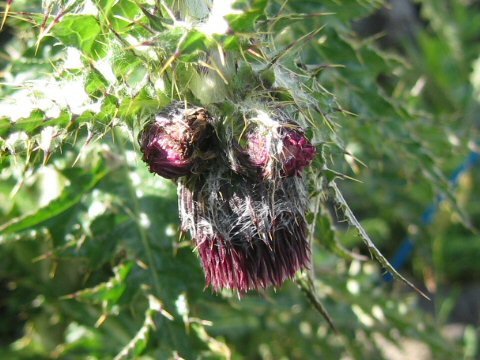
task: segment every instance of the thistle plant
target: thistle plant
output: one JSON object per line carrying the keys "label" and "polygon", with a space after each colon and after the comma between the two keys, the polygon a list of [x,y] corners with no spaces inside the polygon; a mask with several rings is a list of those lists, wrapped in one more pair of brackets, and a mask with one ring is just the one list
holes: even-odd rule
{"label": "thistle plant", "polygon": [[[446,122],[438,127],[418,96],[424,74],[416,74],[402,62],[356,37],[350,24],[378,9],[382,0],[322,1],[232,0],[39,0],[25,1],[9,0],[1,18],[4,32],[0,33],[0,310],[4,326],[0,326],[0,354],[6,358],[68,358],[121,359],[145,357],[154,359],[235,358],[385,358],[377,337],[419,339],[430,347],[434,358],[460,358],[436,331],[435,324],[413,308],[414,292],[389,293],[377,281],[384,269],[403,280],[376,248],[364,224],[385,243],[395,243],[395,234],[381,229],[410,229],[411,218],[431,194],[442,193],[456,211],[459,207],[443,173],[443,166],[468,146],[466,141],[453,146],[456,133],[450,114],[438,117]],[[458,76],[456,117],[461,113],[467,80]],[[340,333],[331,337],[327,323],[317,316],[327,309]],[[451,85],[443,78],[425,84]],[[452,6],[467,7],[469,2],[454,2]],[[437,76],[452,73],[448,67]],[[457,54],[459,41],[451,43]]]}
{"label": "thistle plant", "polygon": [[293,278],[297,271],[308,267],[310,259],[310,248],[307,238],[307,227],[305,219],[306,193],[302,181],[294,178],[282,181],[281,187],[274,190],[268,184],[253,182],[234,173],[225,168],[219,168],[205,177],[206,186],[196,186],[187,182],[181,185],[179,190],[182,224],[191,233],[202,262],[207,285],[211,285],[216,291],[226,288],[236,290],[241,293],[249,290],[265,288],[272,285],[278,287],[287,279]]}

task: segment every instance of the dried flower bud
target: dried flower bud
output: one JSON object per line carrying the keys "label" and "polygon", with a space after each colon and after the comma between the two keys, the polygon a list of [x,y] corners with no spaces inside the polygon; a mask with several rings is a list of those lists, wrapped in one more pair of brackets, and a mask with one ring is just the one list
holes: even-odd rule
{"label": "dried flower bud", "polygon": [[204,271],[207,286],[212,286],[216,292],[224,288],[236,290],[242,293],[255,289],[256,290],[272,286],[280,287],[285,280],[293,278],[297,271],[309,267],[310,251],[306,237],[306,224],[303,219],[297,219],[297,223],[288,226],[280,225],[278,229],[273,227],[267,234],[272,240],[266,241],[258,236],[251,239],[243,245],[226,240],[220,233],[216,233],[211,236],[205,235],[196,240]]}
{"label": "dried flower bud", "polygon": [[141,149],[143,153],[143,159],[149,166],[150,172],[155,173],[163,177],[170,179],[186,175],[190,172],[191,164],[188,147],[183,135],[187,130],[185,126],[176,124],[169,122],[163,122],[157,121],[144,128],[141,137]]}
{"label": "dried flower bud", "polygon": [[152,123],[147,124],[139,136],[140,147],[143,154],[143,159],[149,166],[149,171],[169,179],[174,179],[192,173],[200,164],[199,160],[203,160],[215,157],[211,149],[214,143],[213,128],[209,122],[210,117],[204,108],[186,109],[182,108],[182,104],[175,103],[165,111],[158,114]]}

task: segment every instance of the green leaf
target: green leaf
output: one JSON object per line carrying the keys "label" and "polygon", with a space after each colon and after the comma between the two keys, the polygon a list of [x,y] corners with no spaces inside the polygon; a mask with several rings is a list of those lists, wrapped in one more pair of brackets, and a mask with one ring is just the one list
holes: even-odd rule
{"label": "green leaf", "polygon": [[360,260],[364,261],[369,259],[361,255],[351,252],[340,243],[331,225],[330,220],[327,216],[319,216],[317,222],[316,231],[318,232],[318,236],[319,242],[323,245],[333,253],[342,258],[348,260]]}
{"label": "green leaf", "polygon": [[266,0],[255,0],[251,1],[247,0],[240,0],[235,2],[234,8],[239,9],[244,11],[240,14],[233,14],[225,16],[231,28],[234,32],[241,33],[252,33],[256,31],[256,24],[259,19],[260,18],[265,16],[265,11],[268,1]]}
{"label": "green leaf", "polygon": [[108,81],[104,78],[102,74],[95,69],[91,69],[88,73],[85,80],[85,89],[88,95],[94,99],[98,99],[105,93],[108,86]]}
{"label": "green leaf", "polygon": [[94,2],[99,10],[102,18],[105,19],[108,17],[112,8],[118,1],[119,0],[94,0]]}
{"label": "green leaf", "polygon": [[206,48],[206,44],[207,40],[206,36],[202,32],[196,31],[191,31],[188,35],[184,42],[182,43],[181,48],[182,53],[190,53],[197,50],[205,50]]}
{"label": "green leaf", "polygon": [[70,123],[72,115],[66,110],[62,111],[58,117],[54,118],[47,118],[43,111],[38,109],[32,111],[28,117],[19,119],[17,121],[13,122],[6,118],[0,119],[0,135],[5,136],[14,132],[22,131],[30,135],[34,135],[39,133],[43,127],[52,126],[66,127]]}
{"label": "green leaf", "polygon": [[29,132],[33,132],[33,130],[41,126],[45,119],[45,115],[43,111],[39,110],[33,110],[28,117],[19,119],[15,122],[11,122],[8,118],[4,118],[0,119],[0,134],[3,136],[16,131],[23,130]]}
{"label": "green leaf", "polygon": [[113,305],[117,304],[124,293],[126,288],[126,281],[133,267],[133,262],[128,262],[113,268],[114,276],[107,281],[91,288],[84,289],[73,294],[66,296],[67,299],[73,299],[95,303],[100,303],[107,302],[110,309]]}
{"label": "green leaf", "polygon": [[103,41],[100,37],[101,28],[100,25],[95,17],[91,15],[77,15],[69,14],[62,18],[60,22],[52,29],[52,35],[61,41],[66,46],[72,46],[82,51],[84,55],[90,58],[97,59],[103,55],[103,51],[99,51],[104,47]]}
{"label": "green leaf", "polygon": [[127,0],[122,0],[116,2],[114,6],[111,9],[109,16],[109,22],[113,27],[117,31],[123,31],[132,30],[136,28],[131,26],[141,13],[142,14],[141,10],[137,4],[133,1]]}
{"label": "green leaf", "polygon": [[107,173],[107,171],[101,163],[91,173],[77,168],[73,168],[63,171],[63,175],[67,177],[71,182],[57,199],[52,200],[48,205],[32,213],[23,215],[13,219],[4,224],[0,225],[0,231],[7,234],[24,230],[35,226],[64,212],[79,202],[84,194],[92,190]]}
{"label": "green leaf", "polygon": [[145,7],[140,5],[139,7],[143,13],[147,18],[152,29],[160,32],[165,30],[165,26],[164,25],[165,19],[162,18],[154,15],[148,11]]}
{"label": "green leaf", "polygon": [[129,122],[134,118],[141,116],[147,116],[156,112],[160,109],[169,104],[171,101],[166,95],[162,93],[158,93],[156,98],[151,97],[144,88],[138,95],[130,99],[126,98],[122,103],[119,108],[118,115],[125,119]]}
{"label": "green leaf", "polygon": [[[127,345],[115,356],[114,360],[119,360],[127,358],[139,356],[145,349],[147,345],[149,339],[149,335],[151,330],[156,329],[154,319],[154,314],[159,313],[170,320],[173,320],[173,317],[164,310],[162,303],[158,299],[151,295],[149,295],[149,306],[145,313],[144,323]],[[165,328],[158,331],[165,331]]]}

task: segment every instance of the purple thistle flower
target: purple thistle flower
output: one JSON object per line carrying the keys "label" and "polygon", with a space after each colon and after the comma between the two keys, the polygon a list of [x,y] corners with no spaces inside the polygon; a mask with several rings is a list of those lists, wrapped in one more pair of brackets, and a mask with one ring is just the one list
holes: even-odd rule
{"label": "purple thistle flower", "polygon": [[289,229],[281,226],[277,229],[273,228],[267,235],[272,239],[266,242],[259,238],[253,238],[246,244],[242,246],[226,241],[220,233],[216,234],[211,237],[207,236],[196,241],[205,274],[206,286],[211,286],[216,291],[226,288],[236,290],[243,293],[253,289],[257,290],[271,286],[280,287],[285,280],[293,278],[297,271],[308,268],[310,260],[310,251],[306,236],[306,223],[301,219],[296,226]]}
{"label": "purple thistle flower", "polygon": [[243,177],[229,170],[225,164],[218,162],[203,179],[186,178],[179,185],[179,206],[183,229],[190,231],[200,257],[205,275],[206,285],[212,287],[215,292],[225,288],[235,290],[241,293],[271,286],[280,287],[285,280],[293,278],[297,271],[308,268],[310,260],[310,249],[307,237],[307,225],[304,217],[307,200],[305,187],[302,179],[298,177],[286,178],[276,184],[266,184]]}
{"label": "purple thistle flower", "polygon": [[[280,287],[285,280],[293,278],[297,271],[308,268],[310,261],[310,246],[307,236],[307,224],[305,218],[307,203],[307,193],[301,173],[315,155],[315,149],[305,136],[301,128],[289,120],[283,112],[277,110],[272,119],[263,112],[249,122],[252,127],[246,138],[247,143],[244,148],[231,130],[222,128],[222,123],[214,121],[204,108],[185,109],[181,103],[174,103],[143,129],[139,137],[143,158],[148,165],[150,171],[170,179],[178,179],[179,205],[182,231],[189,231],[199,255],[205,275],[206,285],[216,291],[227,288],[242,293],[271,286]],[[224,137],[217,137],[214,126],[223,131]]]}
{"label": "purple thistle flower", "polygon": [[214,157],[209,148],[212,144],[211,140],[213,132],[213,128],[209,122],[210,118],[206,110],[202,108],[188,109],[183,109],[179,103],[174,103],[167,111],[159,114],[155,118],[153,122],[146,125],[140,134],[139,141],[143,156],[142,160],[148,164],[150,172],[155,173],[168,179],[173,179],[190,174],[201,163],[196,160],[203,160]]}

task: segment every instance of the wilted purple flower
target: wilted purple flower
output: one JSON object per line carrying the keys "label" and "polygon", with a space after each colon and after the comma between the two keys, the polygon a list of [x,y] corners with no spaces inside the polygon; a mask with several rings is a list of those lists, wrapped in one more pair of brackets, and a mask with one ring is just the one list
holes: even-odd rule
{"label": "wilted purple flower", "polygon": [[176,124],[169,122],[164,122],[156,121],[145,128],[141,137],[141,149],[143,153],[143,159],[149,166],[149,171],[169,179],[177,178],[188,174],[192,164],[190,160],[188,145],[184,139],[188,130],[185,126]]}
{"label": "wilted purple flower", "polygon": [[[307,205],[307,194],[302,176],[298,176],[314,157],[315,149],[306,138],[301,128],[290,120],[278,109],[274,116],[254,119],[248,122],[249,130],[243,144],[232,129],[222,127],[222,122],[214,121],[204,108],[185,109],[183,104],[175,103],[159,115],[141,131],[139,139],[144,161],[149,165],[150,171],[170,179],[179,178],[179,206],[182,230],[190,232],[201,260],[207,285],[217,291],[226,288],[242,293],[271,286],[279,287],[287,279],[293,278],[296,272],[309,267],[310,253],[305,216]],[[222,132],[221,139],[217,137],[214,126]]]}
{"label": "wilted purple flower", "polygon": [[186,178],[179,184],[179,204],[183,230],[190,231],[201,259],[207,285],[218,291],[224,288],[232,289],[241,293],[270,286],[281,286],[286,279],[293,278],[296,272],[308,267],[310,259],[310,249],[307,237],[307,225],[304,217],[307,200],[305,185],[300,177],[285,178],[276,184],[260,182],[243,177],[227,168],[222,162],[218,162],[203,179]]}
{"label": "wilted purple flower", "polygon": [[204,108],[184,109],[180,103],[174,103],[167,111],[159,114],[155,117],[154,121],[146,125],[139,137],[140,146],[143,154],[143,159],[149,166],[149,171],[169,179],[174,179],[191,173],[195,167],[200,164],[197,160],[209,158],[213,156],[209,149],[210,141],[214,130],[209,122],[210,117]]}
{"label": "wilted purple flower", "polygon": [[297,271],[309,267],[310,251],[306,236],[306,224],[302,218],[297,224],[286,227],[280,224],[278,229],[273,228],[267,234],[271,241],[266,241],[258,236],[249,240],[245,239],[246,243],[242,245],[237,245],[224,239],[221,233],[217,233],[212,236],[206,236],[196,240],[197,245],[205,275],[207,286],[212,286],[216,292],[224,288],[236,290],[242,293],[249,290],[265,288],[271,286],[280,287],[285,280],[293,278]]}

